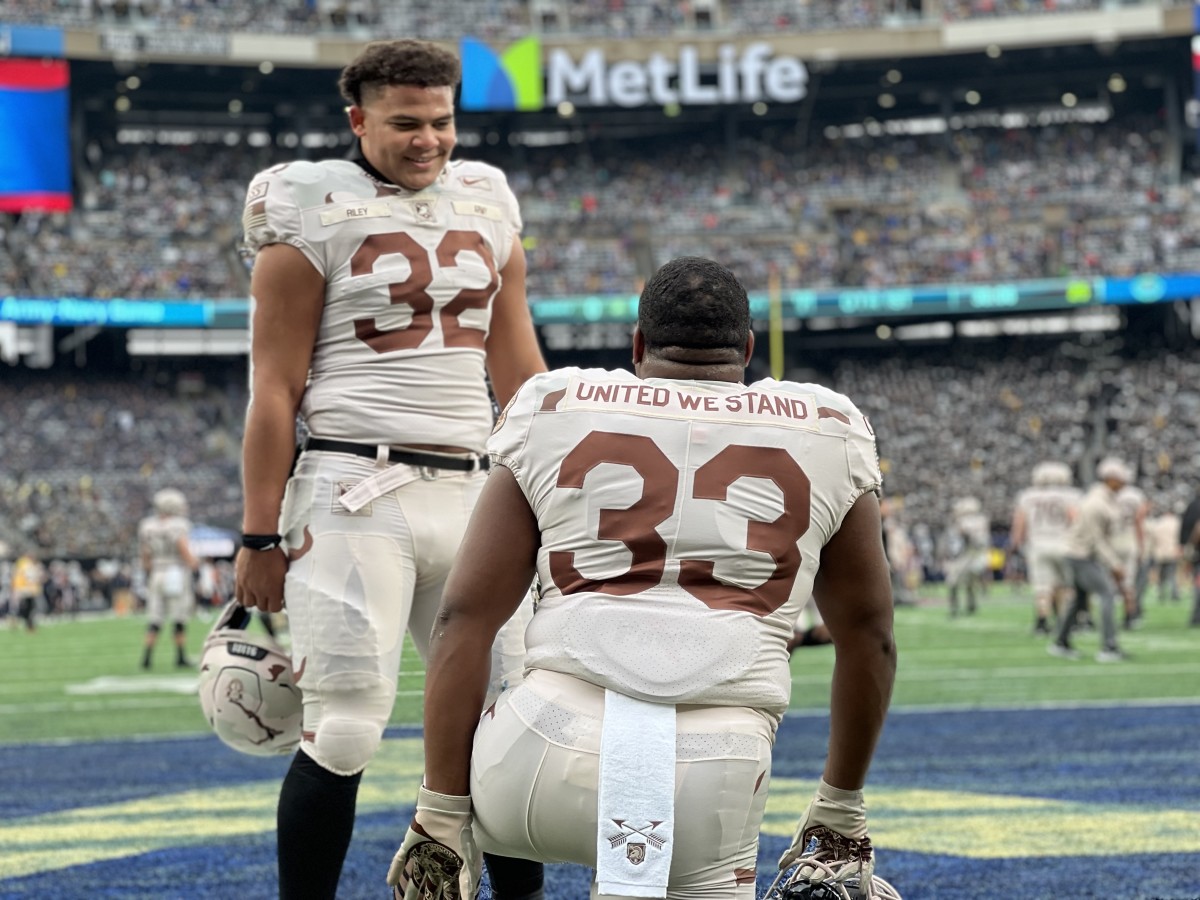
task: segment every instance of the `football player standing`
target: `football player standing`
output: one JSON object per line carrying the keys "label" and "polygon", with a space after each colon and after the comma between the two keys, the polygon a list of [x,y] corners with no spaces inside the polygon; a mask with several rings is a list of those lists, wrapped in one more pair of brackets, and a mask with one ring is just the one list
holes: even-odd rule
{"label": "football player standing", "polygon": [[1071,469],[1066,463],[1044,462],[1033,467],[1032,486],[1022,490],[1016,497],[1010,537],[1010,549],[1024,553],[1030,585],[1034,593],[1035,611],[1035,634],[1051,635],[1051,615],[1058,618],[1074,583],[1070,566],[1065,557],[1067,533],[1081,499],[1081,492],[1071,484]]}
{"label": "football player standing", "polygon": [[[684,257],[665,264],[642,292],[633,344],[634,372],[564,369],[536,376],[517,392],[488,444],[493,466],[447,584],[432,641],[425,702],[425,777],[414,821],[387,875],[400,897],[473,896],[479,875],[477,849],[529,859],[568,861],[595,867],[594,898],[652,897],[751,900],[775,734],[792,692],[787,646],[800,605],[813,595],[835,645],[831,732],[823,776],[780,866],[871,890],[873,859],[862,789],[888,709],[896,664],[889,569],[882,545],[878,492],[881,486],[874,436],[851,400],[817,384],[742,380],[754,346],[746,291],[729,270],[707,259]],[[519,605],[536,570],[541,596],[527,633],[527,678],[484,712],[491,641]],[[815,863],[837,859],[836,873]]]}
{"label": "football player standing", "polygon": [[185,655],[186,624],[192,613],[195,600],[191,577],[200,564],[189,547],[190,522],[187,517],[188,510],[185,496],[176,489],[166,488],[156,492],[153,498],[154,514],[141,520],[138,530],[139,554],[145,575],[147,624],[141,664],[143,669],[151,669],[153,651],[165,618],[172,621],[177,667],[184,668],[190,665]]}
{"label": "football player standing", "polygon": [[[519,208],[502,171],[483,163],[450,161],[456,142],[454,94],[461,75],[458,57],[434,44],[406,40],[370,43],[341,73],[339,85],[357,143],[353,159],[281,164],[257,174],[248,187],[244,217],[245,239],[257,253],[252,278],[251,394],[245,429],[243,547],[237,558],[237,599],[246,607],[288,612],[296,682],[303,692],[302,742],[280,791],[278,823],[280,898],[333,898],[350,840],[360,776],[378,749],[394,702],[405,628],[424,657],[444,580],[489,467],[484,447],[494,419],[486,379],[503,405],[528,377],[545,369],[527,304]],[[499,640],[492,690],[521,668],[523,621],[514,620]],[[297,413],[310,435],[294,460]],[[521,864],[537,881],[530,893],[540,892],[540,867]]]}

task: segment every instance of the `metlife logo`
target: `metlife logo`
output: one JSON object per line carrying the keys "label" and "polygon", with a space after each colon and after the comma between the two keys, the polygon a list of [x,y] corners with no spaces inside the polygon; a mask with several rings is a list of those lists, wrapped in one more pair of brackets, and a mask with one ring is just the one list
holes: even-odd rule
{"label": "metlife logo", "polygon": [[769,43],[757,42],[742,47],[732,44],[719,44],[715,63],[704,78],[699,52],[695,46],[681,45],[674,59],[655,52],[646,61],[622,60],[610,62],[601,48],[591,48],[577,59],[564,49],[550,50],[543,63],[536,38],[526,38],[499,56],[476,38],[464,38],[460,45],[463,62],[462,106],[466,110],[536,110],[569,101],[578,106],[714,105],[760,102],[793,103],[807,95],[808,70],[799,58],[775,54]]}

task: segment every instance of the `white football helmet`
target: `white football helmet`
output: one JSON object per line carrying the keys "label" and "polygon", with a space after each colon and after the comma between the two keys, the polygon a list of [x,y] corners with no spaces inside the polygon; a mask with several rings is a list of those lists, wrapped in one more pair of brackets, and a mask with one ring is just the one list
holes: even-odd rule
{"label": "white football helmet", "polygon": [[1052,463],[1053,467],[1051,473],[1053,477],[1051,484],[1061,486],[1070,486],[1074,478],[1072,467],[1068,464],[1064,462]]}
{"label": "white football helmet", "polygon": [[971,496],[957,498],[952,504],[952,508],[955,515],[969,515],[979,513],[982,509],[982,503],[977,497]]}
{"label": "white football helmet", "polygon": [[295,752],[301,741],[302,706],[300,689],[295,686],[291,661],[287,654],[267,638],[247,633],[244,629],[251,619],[251,613],[234,600],[226,606],[207,638],[200,657],[199,676],[200,703],[208,722],[222,742],[240,752],[258,756],[271,756]]}
{"label": "white football helmet", "polygon": [[153,499],[153,505],[156,512],[164,516],[183,516],[187,514],[187,502],[183,493],[173,488],[164,488],[155,493]]}
{"label": "white football helmet", "polygon": [[1128,485],[1132,480],[1132,471],[1126,463],[1115,457],[1106,457],[1100,461],[1096,469],[1096,475],[1100,480],[1117,479]]}

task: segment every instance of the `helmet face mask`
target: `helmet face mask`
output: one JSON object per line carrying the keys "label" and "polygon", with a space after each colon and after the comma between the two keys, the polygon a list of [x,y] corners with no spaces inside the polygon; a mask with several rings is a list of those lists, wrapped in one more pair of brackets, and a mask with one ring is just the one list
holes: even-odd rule
{"label": "helmet face mask", "polygon": [[[864,892],[856,874],[839,882],[843,869],[858,864],[847,860],[833,860],[823,861],[813,857],[802,857],[796,865],[780,872],[762,900],[902,900],[898,891],[889,883],[878,876],[872,876],[869,892]],[[813,876],[824,877],[822,881],[814,882],[810,880]],[[801,870],[806,870],[806,875],[801,875]]]}
{"label": "helmet face mask", "polygon": [[270,640],[244,631],[251,617],[235,600],[225,608],[207,639],[200,658],[199,685],[200,705],[210,726],[224,744],[237,751],[256,756],[273,756],[294,752],[300,744],[302,715],[301,692],[295,685],[290,657]]}

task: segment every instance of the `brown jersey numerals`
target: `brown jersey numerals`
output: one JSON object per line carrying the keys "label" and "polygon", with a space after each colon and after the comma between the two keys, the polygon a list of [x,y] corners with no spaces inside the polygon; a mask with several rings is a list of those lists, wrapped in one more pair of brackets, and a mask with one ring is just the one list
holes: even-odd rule
{"label": "brown jersey numerals", "polygon": [[[695,471],[690,498],[698,500],[726,501],[729,488],[742,476],[773,480],[783,496],[783,512],[772,521],[748,520],[744,549],[770,554],[776,565],[770,576],[755,588],[742,588],[717,578],[713,559],[681,559],[678,584],[711,608],[740,610],[764,617],[787,603],[802,560],[798,542],[810,525],[811,482],[794,458],[783,449],[731,444]],[[554,583],[564,595],[584,591],[619,596],[634,594],[658,585],[665,571],[667,544],[656,529],[672,516],[681,472],[648,436],[592,431],[564,458],[556,484],[559,488],[582,488],[588,472],[604,462],[631,467],[641,477],[642,489],[639,499],[625,509],[601,509],[596,538],[624,543],[633,557],[626,573],[597,582],[582,575],[576,567],[574,551],[550,551],[549,566]]]}
{"label": "brown jersey numerals", "polygon": [[457,267],[457,254],[462,251],[473,251],[483,260],[491,276],[488,285],[480,288],[463,288],[437,313],[434,309],[434,301],[427,291],[434,277],[429,251],[405,232],[385,232],[368,235],[351,259],[351,276],[359,276],[372,273],[379,256],[399,253],[409,260],[411,270],[407,279],[388,285],[390,305],[408,305],[413,311],[412,321],[404,327],[380,330],[374,317],[358,318],[354,323],[356,336],[378,353],[419,348],[432,331],[434,315],[440,315],[443,346],[484,350],[485,331],[475,327],[464,327],[459,322],[459,316],[469,309],[485,309],[498,288],[499,278],[493,254],[481,234],[473,231],[451,230],[446,232],[434,252],[440,268]]}

